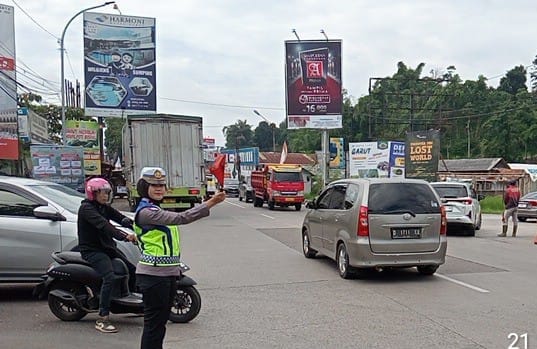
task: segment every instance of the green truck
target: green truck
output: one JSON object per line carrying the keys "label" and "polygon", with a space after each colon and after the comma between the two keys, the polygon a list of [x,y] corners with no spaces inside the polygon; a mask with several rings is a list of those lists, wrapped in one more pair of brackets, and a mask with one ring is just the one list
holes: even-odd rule
{"label": "green truck", "polygon": [[163,167],[167,172],[167,192],[161,204],[162,208],[180,211],[192,207],[197,203],[201,202],[206,193],[203,151],[202,117],[164,114],[149,114],[147,115],[129,115],[122,132],[124,167],[129,205],[131,210],[135,210],[139,202],[140,198],[136,190],[136,185],[143,167]]}

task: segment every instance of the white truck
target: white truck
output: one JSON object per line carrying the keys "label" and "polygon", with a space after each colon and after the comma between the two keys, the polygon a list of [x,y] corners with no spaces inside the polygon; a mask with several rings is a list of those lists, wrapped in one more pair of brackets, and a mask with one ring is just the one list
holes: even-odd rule
{"label": "white truck", "polygon": [[127,121],[122,132],[124,167],[125,176],[127,183],[129,206],[133,212],[139,203],[140,197],[136,189],[136,185],[143,167],[161,167],[167,171],[167,192],[161,204],[162,208],[168,209],[181,210],[193,207],[196,203],[200,203],[205,195],[205,183],[203,151],[202,117],[164,114],[149,114],[147,115],[131,115],[127,117]]}

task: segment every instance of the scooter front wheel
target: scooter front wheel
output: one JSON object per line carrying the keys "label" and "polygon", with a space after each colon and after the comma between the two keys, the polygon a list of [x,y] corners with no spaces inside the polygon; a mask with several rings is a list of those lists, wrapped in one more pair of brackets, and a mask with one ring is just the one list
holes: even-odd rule
{"label": "scooter front wheel", "polygon": [[176,292],[170,312],[169,320],[175,323],[186,323],[194,319],[198,315],[201,308],[201,297],[199,293],[195,287],[191,286],[185,287],[179,287]]}
{"label": "scooter front wheel", "polygon": [[[81,309],[71,301],[66,300],[49,293],[48,296],[48,304],[51,311],[56,317],[63,321],[78,321],[87,315],[87,312]],[[81,285],[67,282],[60,282],[52,287],[50,291],[59,290],[64,291],[75,297],[80,296],[85,292]]]}

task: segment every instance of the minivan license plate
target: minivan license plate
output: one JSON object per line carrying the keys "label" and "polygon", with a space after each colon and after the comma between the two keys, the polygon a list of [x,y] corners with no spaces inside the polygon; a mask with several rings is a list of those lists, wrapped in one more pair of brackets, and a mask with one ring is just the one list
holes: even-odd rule
{"label": "minivan license plate", "polygon": [[421,238],[421,228],[392,228],[391,231],[392,239],[417,239]]}

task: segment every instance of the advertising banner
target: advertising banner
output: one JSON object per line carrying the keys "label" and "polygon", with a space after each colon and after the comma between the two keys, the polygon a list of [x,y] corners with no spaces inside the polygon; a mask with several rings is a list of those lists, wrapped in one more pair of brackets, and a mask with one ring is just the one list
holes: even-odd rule
{"label": "advertising banner", "polygon": [[66,120],[66,137],[67,145],[72,146],[81,146],[84,150],[84,169],[85,175],[101,175],[101,163],[100,148],[98,136],[99,132],[99,123],[92,121]]}
{"label": "advertising banner", "polygon": [[32,142],[43,143],[52,143],[49,137],[48,130],[47,119],[39,115],[33,111],[29,109],[27,109],[29,120],[31,139]]}
{"label": "advertising banner", "polygon": [[438,130],[428,130],[426,131],[422,131],[408,132],[405,144],[406,153],[405,162],[405,176],[408,178],[413,178],[424,179],[428,181],[437,181],[438,164],[440,155],[440,136]]}
{"label": "advertising banner", "polygon": [[31,141],[30,133],[30,129],[28,115],[28,108],[24,107],[17,109],[18,132],[19,139],[23,142],[27,143]]}
{"label": "advertising banner", "polygon": [[[249,172],[256,169],[255,168],[259,163],[259,147],[251,147],[249,148],[242,148],[238,149],[239,156],[240,160],[241,174],[244,175]],[[238,174],[236,154],[236,149],[223,149],[219,152],[226,155],[225,174],[225,178],[236,178]]]}
{"label": "advertising banner", "polygon": [[329,129],[342,127],[342,87],[341,64],[341,40],[322,40],[316,41],[285,41],[286,67],[286,101],[288,124],[288,129],[317,128]]}
{"label": "advertising banner", "polygon": [[331,137],[329,143],[330,158],[329,159],[329,169],[345,169],[345,159],[344,142],[344,138],[335,138]]}
{"label": "advertising banner", "polygon": [[15,57],[14,13],[14,8],[11,6],[0,4],[0,159],[15,160],[19,159],[19,146],[18,133],[16,84]]}
{"label": "advertising banner", "polygon": [[19,157],[19,142],[17,130],[18,128],[18,121],[17,119],[16,108],[14,112],[8,112],[4,113],[0,112],[0,159],[11,160],[17,160]]}
{"label": "advertising banner", "polygon": [[116,116],[120,117],[124,115],[156,113],[156,70],[155,47],[155,18],[150,18],[84,12],[84,64],[86,91],[85,96],[85,114],[89,116],[101,117]]}
{"label": "advertising banner", "polygon": [[30,150],[33,169],[32,167],[33,178],[61,184],[76,189],[83,188],[85,180],[83,162],[83,147],[44,145],[31,145]]}
{"label": "advertising banner", "polygon": [[404,177],[404,162],[405,150],[403,142],[391,141],[380,141],[376,142],[365,142],[349,143],[349,176],[352,178],[376,178],[399,177]]}

